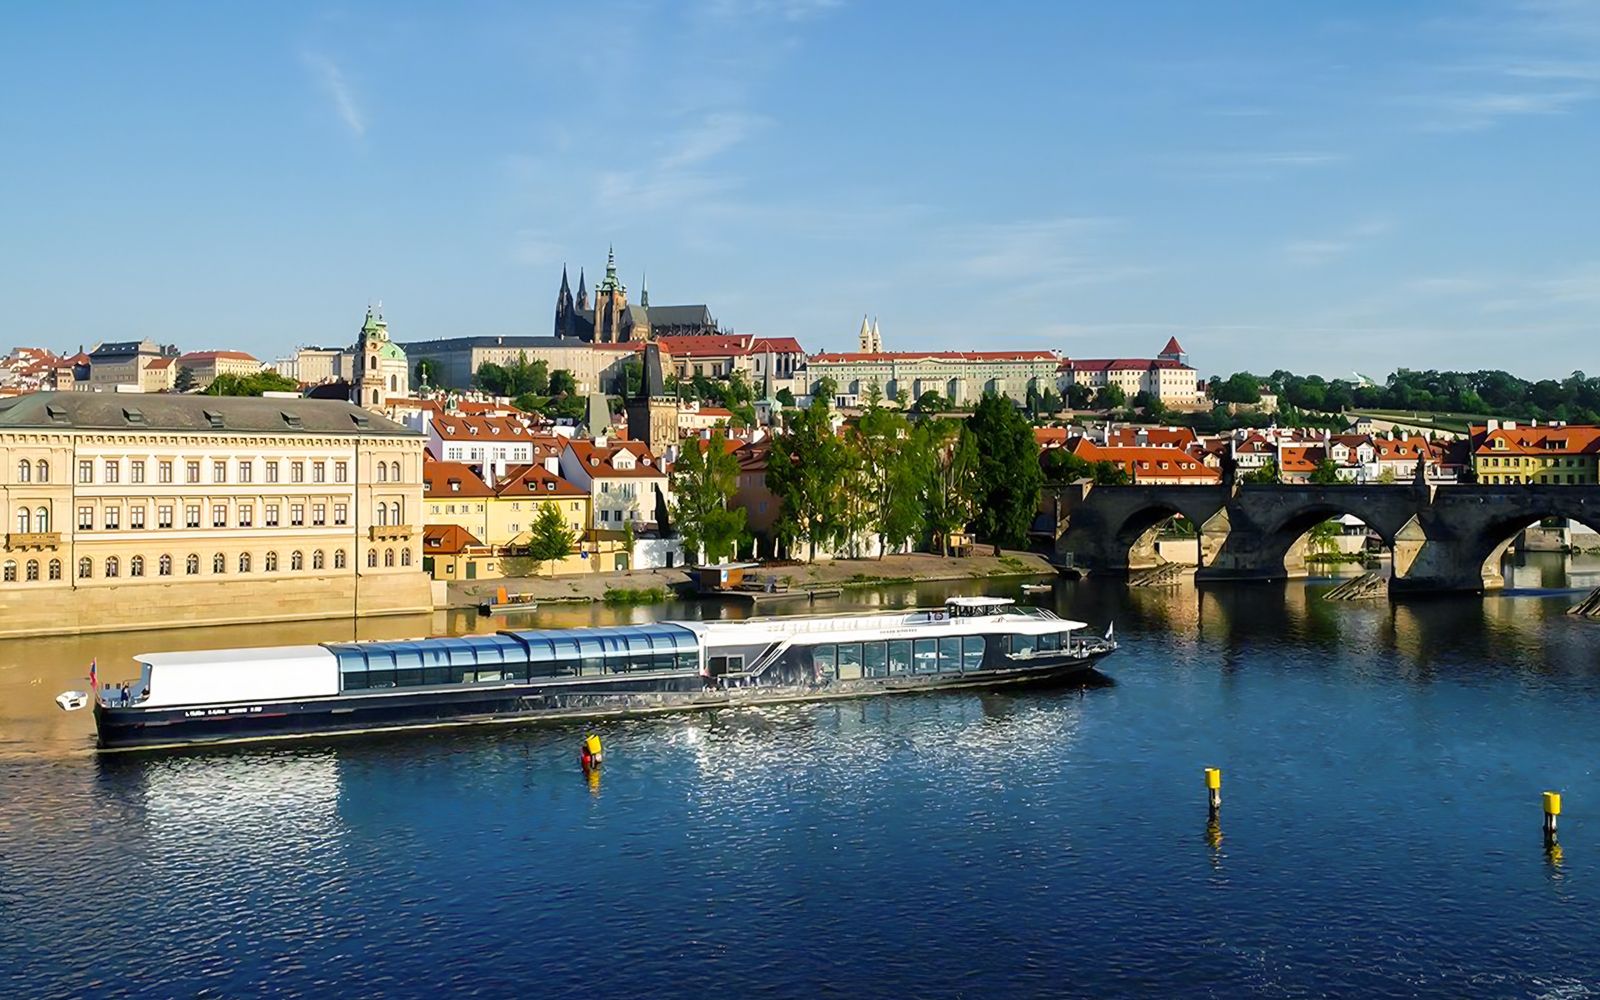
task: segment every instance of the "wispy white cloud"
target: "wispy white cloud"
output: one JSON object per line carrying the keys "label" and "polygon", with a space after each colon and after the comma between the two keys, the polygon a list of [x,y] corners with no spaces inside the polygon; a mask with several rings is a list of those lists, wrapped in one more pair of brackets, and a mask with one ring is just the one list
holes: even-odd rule
{"label": "wispy white cloud", "polygon": [[1150,267],[1119,262],[1099,248],[1102,234],[1116,225],[1116,220],[1097,217],[1060,217],[1048,219],[954,227],[934,235],[930,244],[950,251],[927,262],[935,280],[979,281],[1017,297],[1041,296],[1071,288],[1111,283],[1151,273]]}
{"label": "wispy white cloud", "polygon": [[1443,95],[1415,99],[1415,103],[1427,108],[1432,112],[1422,126],[1429,131],[1476,131],[1490,128],[1505,119],[1517,117],[1565,115],[1596,96],[1596,91],[1586,88],[1571,88],[1560,90],[1528,91],[1515,92],[1501,91],[1484,93]]}
{"label": "wispy white cloud", "polygon": [[1348,227],[1333,236],[1318,238],[1293,240],[1284,245],[1283,253],[1293,263],[1310,266],[1323,264],[1346,255],[1388,232],[1392,226],[1385,220],[1372,219]]}
{"label": "wispy white cloud", "polygon": [[1292,171],[1329,167],[1346,161],[1349,157],[1341,152],[1312,149],[1267,149],[1223,152],[1182,154],[1167,158],[1166,165],[1188,177],[1215,180],[1262,180]]}
{"label": "wispy white cloud", "polygon": [[319,53],[307,51],[302,53],[302,59],[333,105],[335,111],[346,126],[357,138],[364,137],[366,129],[365,119],[352,90],[338,66],[328,57]]}
{"label": "wispy white cloud", "polygon": [[737,111],[720,111],[705,115],[698,121],[669,140],[668,150],[658,163],[661,170],[668,171],[693,166],[709,160],[739,144],[772,122],[763,115]]}
{"label": "wispy white cloud", "polygon": [[706,0],[703,6],[705,14],[718,18],[736,20],[762,16],[775,17],[792,22],[808,20],[828,14],[844,6],[844,0]]}

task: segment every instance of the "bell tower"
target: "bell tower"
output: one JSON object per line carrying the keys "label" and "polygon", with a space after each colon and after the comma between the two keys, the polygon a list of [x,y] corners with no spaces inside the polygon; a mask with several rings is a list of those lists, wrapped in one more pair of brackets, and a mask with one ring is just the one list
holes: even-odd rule
{"label": "bell tower", "polygon": [[626,289],[617,277],[613,248],[608,247],[608,259],[604,280],[595,288],[594,307],[594,341],[605,343],[619,342],[623,340],[627,305]]}
{"label": "bell tower", "polygon": [[370,410],[381,411],[385,400],[384,385],[381,363],[381,352],[389,341],[386,323],[383,319],[380,302],[376,311],[369,305],[354,351],[351,402]]}

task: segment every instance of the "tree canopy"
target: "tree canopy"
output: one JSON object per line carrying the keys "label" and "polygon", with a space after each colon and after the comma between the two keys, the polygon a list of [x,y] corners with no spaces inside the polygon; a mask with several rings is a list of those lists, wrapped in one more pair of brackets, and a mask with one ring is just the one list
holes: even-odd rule
{"label": "tree canopy", "polygon": [[977,515],[974,522],[977,531],[996,546],[1018,547],[1024,544],[1037,509],[1038,497],[1043,478],[1037,445],[1030,425],[1008,398],[986,394],[967,423],[976,441],[978,460],[976,476]]}
{"label": "tree canopy", "polygon": [[673,501],[671,519],[681,537],[685,552],[696,558],[714,562],[734,553],[745,528],[747,511],[732,504],[738,483],[739,463],[735,455],[727,450],[724,431],[715,430],[705,442],[693,439],[686,441],[671,473]]}
{"label": "tree canopy", "polygon": [[540,504],[540,509],[531,526],[528,550],[530,557],[540,562],[561,560],[571,554],[577,536],[568,526],[557,503],[547,503]]}
{"label": "tree canopy", "polygon": [[[525,353],[519,353],[517,360],[504,366],[490,362],[481,365],[475,375],[475,383],[478,388],[493,395],[512,398],[528,394],[543,396],[551,392],[548,365],[544,360],[529,361]],[[425,358],[419,365],[419,379],[421,376],[421,365],[428,362]]]}
{"label": "tree canopy", "polygon": [[208,396],[260,396],[269,391],[282,392],[299,392],[299,385],[296,381],[273,370],[265,370],[247,375],[227,373],[219,374],[203,392]]}

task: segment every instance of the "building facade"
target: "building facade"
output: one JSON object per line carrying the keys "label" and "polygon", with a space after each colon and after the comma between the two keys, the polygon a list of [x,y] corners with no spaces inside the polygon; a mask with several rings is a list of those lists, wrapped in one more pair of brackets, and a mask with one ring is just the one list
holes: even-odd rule
{"label": "building facade", "polygon": [[804,378],[807,393],[814,393],[824,378],[832,379],[836,387],[833,405],[853,408],[866,398],[875,383],[886,399],[904,392],[911,403],[927,392],[935,392],[958,405],[972,405],[988,393],[1024,400],[1030,387],[1041,390],[1054,387],[1061,358],[1054,351],[958,351],[924,352],[900,351],[872,353],[821,353],[808,358]]}
{"label": "building facade", "polygon": [[553,333],[556,338],[604,343],[643,342],[663,336],[708,335],[720,332],[717,322],[704,304],[651,307],[647,284],[642,280],[639,302],[628,302],[626,289],[617,276],[614,252],[609,247],[605,277],[595,290],[594,301],[591,305],[582,270],[576,297],[571,291],[567,272],[564,266],[558,292]]}
{"label": "building facade", "polygon": [[408,359],[405,351],[390,340],[386,323],[381,313],[369,308],[353,351],[351,382],[351,402],[375,412],[381,412],[388,397],[407,397],[410,392]]}
{"label": "building facade", "polygon": [[204,391],[219,375],[228,374],[242,376],[255,374],[263,368],[262,363],[247,353],[228,350],[190,352],[179,356],[175,361],[179,371],[186,368],[193,374],[193,389]]}
{"label": "building facade", "polygon": [[159,345],[147,339],[142,341],[102,342],[89,352],[89,379],[83,388],[98,392],[114,392],[120,386],[143,392],[157,392],[171,389],[176,372],[171,362],[179,355],[175,347]]}
{"label": "building facade", "polygon": [[1174,409],[1197,409],[1209,404],[1198,380],[1196,370],[1189,365],[1187,355],[1174,337],[1169,340],[1161,352],[1153,359],[1067,359],[1060,364],[1059,389],[1064,394],[1071,385],[1080,385],[1096,390],[1112,384],[1121,388],[1129,400],[1143,391]]}
{"label": "building facade", "polygon": [[1471,462],[1478,482],[1491,484],[1534,483],[1567,485],[1596,484],[1600,479],[1600,427],[1584,425],[1490,420],[1487,424],[1470,427]]}
{"label": "building facade", "polygon": [[426,611],[433,602],[420,562],[423,437],[347,404],[309,400],[169,395],[143,397],[57,392],[0,400],[0,503],[7,528],[0,564],[0,636],[308,619]]}

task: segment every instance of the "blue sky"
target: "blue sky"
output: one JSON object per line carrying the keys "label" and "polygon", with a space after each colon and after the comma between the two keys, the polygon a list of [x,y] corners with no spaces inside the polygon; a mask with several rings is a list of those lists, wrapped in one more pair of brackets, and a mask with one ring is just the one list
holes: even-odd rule
{"label": "blue sky", "polygon": [[1074,356],[1148,356],[1175,333],[1201,368],[1386,373],[1396,367],[1504,367],[1533,377],[1600,368],[1590,349],[1600,313],[1600,4],[1565,0],[1429,3],[981,3],[838,0],[601,1],[576,4],[6,4],[0,22],[0,341],[58,347],[145,335],[190,349],[237,346],[269,359],[299,344],[351,341],[369,300],[382,300],[396,338],[548,332],[562,262],[595,276],[612,241],[631,294],[646,270],[655,303],[705,302],[736,331],[795,336],[810,350],[851,346],[863,312],[878,315],[888,348],[1053,348]]}

